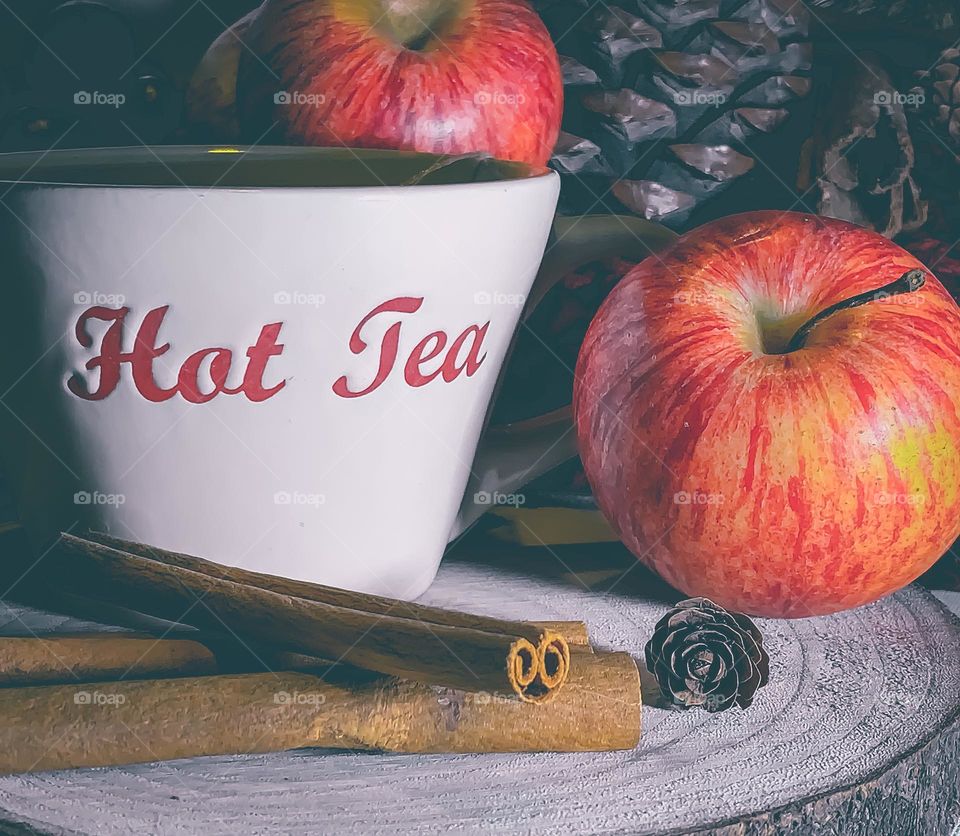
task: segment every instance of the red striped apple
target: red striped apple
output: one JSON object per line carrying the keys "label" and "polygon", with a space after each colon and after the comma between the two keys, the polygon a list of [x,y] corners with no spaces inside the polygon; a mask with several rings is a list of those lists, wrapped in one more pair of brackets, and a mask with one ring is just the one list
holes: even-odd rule
{"label": "red striped apple", "polygon": [[386,148],[448,154],[483,152],[505,159],[541,165],[547,162],[559,132],[563,92],[557,52],[542,22],[524,0],[266,0],[250,20],[245,39],[253,53],[241,52],[237,100],[241,129],[248,138],[256,139],[276,124],[284,142],[311,145]]}
{"label": "red striped apple", "polygon": [[941,556],[960,533],[960,309],[938,280],[909,253],[877,234],[842,222],[803,214],[762,211],[717,220],[683,236],[667,251],[641,262],[611,292],[589,328],[577,363],[574,408],[582,459],[601,510],[637,558],[687,595],[703,595],[727,607],[761,616],[796,617],[830,613],[868,603],[911,582]]}

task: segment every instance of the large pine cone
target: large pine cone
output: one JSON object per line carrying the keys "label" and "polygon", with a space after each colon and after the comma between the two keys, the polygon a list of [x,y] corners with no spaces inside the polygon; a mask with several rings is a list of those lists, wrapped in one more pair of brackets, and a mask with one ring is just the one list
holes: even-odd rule
{"label": "large pine cone", "polygon": [[[800,3],[784,0],[621,0],[616,6],[589,0],[533,0],[557,44],[564,76],[566,104],[562,134],[551,164],[563,177],[562,211],[628,210],[676,229],[688,228],[704,218],[703,208],[737,181],[791,182],[804,130],[781,128],[811,89],[812,46],[806,39],[810,12]],[[767,206],[771,196],[762,189],[742,190],[745,196],[735,209]]]}
{"label": "large pine cone", "polygon": [[952,47],[941,54],[935,66],[928,72],[922,73],[921,80],[926,98],[925,105],[921,110],[931,130],[956,152],[960,152],[960,49]]}
{"label": "large pine cone", "polygon": [[767,684],[769,677],[769,657],[763,646],[762,635],[748,616],[729,612],[706,598],[692,598],[680,602],[657,624],[653,635],[645,649],[646,665],[659,682],[664,702],[670,707],[680,709],[701,706],[710,712],[722,711],[736,704],[745,709],[750,705],[757,690]]}
{"label": "large pine cone", "polygon": [[864,16],[910,24],[919,28],[947,29],[957,24],[957,9],[956,0],[807,0],[808,5],[816,10],[828,9],[839,13]]}

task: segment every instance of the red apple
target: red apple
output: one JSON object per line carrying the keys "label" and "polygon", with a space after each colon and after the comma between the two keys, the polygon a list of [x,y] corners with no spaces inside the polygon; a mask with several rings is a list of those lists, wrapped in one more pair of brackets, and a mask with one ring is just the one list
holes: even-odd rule
{"label": "red apple", "polygon": [[256,140],[275,124],[284,142],[308,145],[389,148],[448,154],[485,152],[497,157],[539,165],[546,164],[558,135],[562,109],[562,83],[556,50],[541,20],[523,0],[266,0],[252,19],[246,40],[252,51],[242,53],[236,94],[241,126],[246,138]]}
{"label": "red apple", "polygon": [[[960,309],[941,284],[909,253],[877,234],[843,222],[803,214],[762,211],[718,220],[682,236],[671,248],[640,263],[611,292],[589,328],[577,363],[574,408],[582,459],[601,510],[636,557],[685,594],[706,596],[729,608],[763,616],[796,617],[829,613],[868,603],[911,582],[941,556],[960,533]],[[829,307],[862,294],[859,305],[828,313]],[[823,312],[808,332],[800,327]]]}

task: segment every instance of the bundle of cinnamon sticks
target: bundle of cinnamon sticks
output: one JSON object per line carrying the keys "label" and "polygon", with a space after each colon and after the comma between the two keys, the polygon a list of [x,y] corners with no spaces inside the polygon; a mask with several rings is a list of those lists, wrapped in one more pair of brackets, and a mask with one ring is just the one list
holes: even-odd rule
{"label": "bundle of cinnamon sticks", "polygon": [[110,765],[202,755],[273,751],[307,746],[412,752],[582,751],[633,748],[640,737],[640,675],[630,654],[594,652],[581,622],[536,623],[504,621],[264,575],[98,534],[83,538],[66,535],[17,585],[12,596],[27,603],[78,617],[126,626],[124,614],[141,613],[195,627],[197,640],[126,633],[27,639],[0,638],[0,705],[0,772]]}

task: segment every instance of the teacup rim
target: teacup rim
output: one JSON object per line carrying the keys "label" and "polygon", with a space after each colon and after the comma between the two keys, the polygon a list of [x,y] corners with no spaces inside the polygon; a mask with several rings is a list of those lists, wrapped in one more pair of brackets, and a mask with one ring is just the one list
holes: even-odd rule
{"label": "teacup rim", "polygon": [[[495,158],[484,155],[446,155],[393,149],[230,144],[214,145],[139,145],[85,148],[59,148],[43,150],[0,152],[0,186],[9,190],[18,187],[53,187],[66,188],[216,191],[309,191],[414,189],[493,188],[541,181],[558,175],[549,167]],[[229,167],[224,175],[213,183],[193,184],[183,182],[172,169],[173,164],[209,162],[211,155],[249,159],[260,164],[289,164],[301,160],[305,163],[341,159],[350,164],[359,162],[380,184],[321,185],[302,183],[250,184],[220,183],[234,167]],[[466,179],[447,183],[385,182],[366,163],[409,162],[420,159],[425,171],[438,170],[448,163],[470,160],[497,168],[497,176],[481,180]],[[35,172],[75,169],[97,165],[139,167],[150,169],[165,168],[178,182],[124,182],[98,182],[88,180],[30,176]]]}

